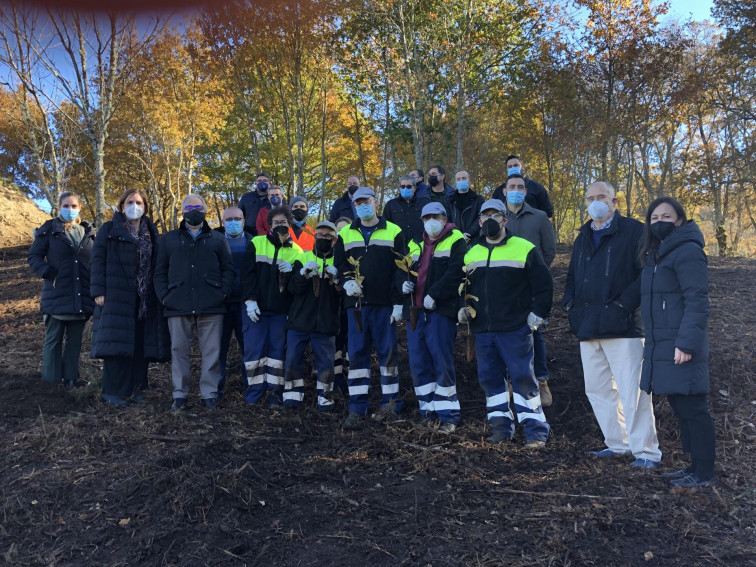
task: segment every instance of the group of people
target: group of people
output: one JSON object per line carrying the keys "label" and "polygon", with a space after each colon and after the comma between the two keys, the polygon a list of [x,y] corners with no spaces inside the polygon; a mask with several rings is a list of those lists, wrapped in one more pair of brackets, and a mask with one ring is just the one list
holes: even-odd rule
{"label": "group of people", "polygon": [[[228,385],[226,360],[234,334],[242,356],[243,397],[248,402],[295,409],[304,403],[307,350],[316,376],[317,410],[332,412],[339,392],[348,400],[344,428],[358,428],[370,411],[371,357],[376,350],[382,395],[375,416],[389,420],[402,411],[397,356],[397,323],[405,320],[411,376],[422,424],[447,435],[456,431],[461,419],[455,374],[454,347],[458,324],[465,324],[474,339],[474,352],[492,433],[486,441],[498,444],[513,439],[516,423],[522,424],[528,449],[544,447],[550,431],[543,407],[552,404],[542,329],[552,307],[553,283],[549,268],[556,251],[547,190],[523,174],[519,156],[509,156],[507,181],[487,201],[472,190],[468,172],[456,172],[454,189],[446,184],[446,171],[440,166],[431,167],[427,186],[421,169],[400,178],[399,194],[379,214],[376,194],[355,176],[348,177],[345,194],[334,203],[329,219],[307,226],[308,202],[297,196],[289,204],[265,174],[258,174],[254,189],[223,213],[222,225],[213,231],[207,221],[205,199],[192,193],[181,202],[183,218],[178,228],[160,236],[149,218],[148,197],[139,189],[124,190],[112,219],[97,230],[79,218],[80,200],[70,192],[61,195],[58,216],[37,229],[28,264],[43,279],[42,306],[46,327],[42,380],[74,386],[78,377],[78,358],[85,321],[94,314],[91,356],[103,359],[102,401],[118,407],[143,397],[149,361],[172,360],[173,410],[187,408],[191,379],[190,355],[195,333],[202,358],[199,384],[201,405],[212,410]],[[706,259],[701,232],[675,199],[663,197],[650,205],[645,224],[619,214],[615,191],[607,182],[595,182],[585,192],[589,220],[581,227],[572,253],[562,305],[580,342],[586,390],[607,446],[590,454],[600,457],[633,454],[633,466],[653,469],[661,463],[650,393],[666,394],[680,424],[683,449],[691,455],[690,467],[668,474],[676,486],[703,486],[714,480],[714,427],[707,409],[708,371]]]}

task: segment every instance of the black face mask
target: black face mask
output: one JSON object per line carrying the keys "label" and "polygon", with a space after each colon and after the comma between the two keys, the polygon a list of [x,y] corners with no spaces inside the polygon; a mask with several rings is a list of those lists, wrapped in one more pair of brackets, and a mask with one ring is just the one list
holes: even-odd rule
{"label": "black face mask", "polygon": [[262,193],[267,193],[269,187],[267,182],[258,182],[257,185],[257,190]]}
{"label": "black face mask", "polygon": [[296,221],[300,221],[304,220],[307,216],[307,211],[302,209],[295,209],[291,211],[292,215],[292,216]]}
{"label": "black face mask", "polygon": [[662,241],[668,237],[672,233],[676,227],[673,222],[663,221],[658,221],[650,225],[649,229],[652,234]]}
{"label": "black face mask", "polygon": [[357,191],[358,187],[357,185],[351,185],[349,186],[348,187],[348,191],[350,195],[355,195],[353,194]]}
{"label": "black face mask", "polygon": [[483,223],[482,228],[484,235],[490,238],[495,238],[499,236],[501,232],[502,228],[498,221],[494,219],[488,219]]}
{"label": "black face mask", "polygon": [[317,251],[323,255],[327,254],[331,251],[332,247],[332,241],[321,238],[316,240],[315,245]]}
{"label": "black face mask", "polygon": [[183,217],[187,225],[198,226],[204,223],[206,212],[194,209],[184,213]]}
{"label": "black face mask", "polygon": [[438,185],[440,181],[438,176],[436,175],[433,175],[429,176],[429,181],[430,185],[435,187],[436,186]]}
{"label": "black face mask", "polygon": [[285,226],[277,226],[272,229],[273,234],[279,236],[288,236],[289,234],[289,227]]}

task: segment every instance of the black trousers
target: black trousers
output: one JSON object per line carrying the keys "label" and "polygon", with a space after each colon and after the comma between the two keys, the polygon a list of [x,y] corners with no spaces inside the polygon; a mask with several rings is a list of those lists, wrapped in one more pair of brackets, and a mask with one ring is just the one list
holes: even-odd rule
{"label": "black trousers", "polygon": [[144,320],[137,320],[135,335],[135,350],[133,356],[119,356],[105,357],[103,361],[102,394],[118,396],[123,398],[128,397],[144,389],[147,385],[148,362],[144,357]]}
{"label": "black trousers", "polygon": [[707,405],[707,397],[704,393],[697,395],[668,395],[667,398],[679,423],[683,451],[690,454],[691,464],[689,470],[702,480],[714,478],[715,445],[715,433],[713,421],[709,413]]}

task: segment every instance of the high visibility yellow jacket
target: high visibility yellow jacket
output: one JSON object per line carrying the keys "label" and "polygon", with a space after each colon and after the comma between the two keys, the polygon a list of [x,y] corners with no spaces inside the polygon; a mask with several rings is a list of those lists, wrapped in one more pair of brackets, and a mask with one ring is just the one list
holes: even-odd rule
{"label": "high visibility yellow jacket", "polygon": [[532,312],[545,319],[552,306],[553,284],[551,275],[540,253],[531,242],[508,234],[501,242],[492,245],[487,243],[484,237],[465,254],[464,261],[470,282],[467,293],[478,298],[468,300],[468,304],[474,307],[476,314],[470,324],[473,333],[515,330],[526,325],[528,314]]}
{"label": "high visibility yellow jacket", "polygon": [[287,314],[292,300],[292,295],[288,288],[288,284],[291,274],[283,275],[283,282],[287,285],[281,292],[279,288],[281,278],[277,263],[281,260],[293,264],[304,251],[296,243],[290,242],[282,246],[277,236],[267,235],[253,237],[245,255],[242,277],[242,300],[255,300],[262,312],[271,312],[279,314]]}

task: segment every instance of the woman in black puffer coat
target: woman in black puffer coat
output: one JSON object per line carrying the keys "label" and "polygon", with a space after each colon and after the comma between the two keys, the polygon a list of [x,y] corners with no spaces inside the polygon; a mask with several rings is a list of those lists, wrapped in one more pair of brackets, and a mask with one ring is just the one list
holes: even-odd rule
{"label": "woman in black puffer coat", "polygon": [[41,295],[41,308],[46,328],[41,380],[51,383],[61,383],[70,388],[76,384],[83,331],[87,320],[93,311],[94,304],[90,295],[90,256],[95,234],[94,228],[90,223],[79,218],[80,201],[77,195],[66,191],[59,196],[59,216],[44,223],[35,233],[34,241],[28,252],[28,263],[33,271],[44,280]]}
{"label": "woman in black puffer coat", "polygon": [[93,327],[92,358],[103,358],[102,400],[111,405],[125,405],[128,397],[138,400],[142,398],[141,392],[147,385],[148,362],[153,361],[166,361],[169,356],[169,343],[167,326],[154,290],[153,277],[157,253],[158,234],[155,226],[145,214],[148,210],[146,195],[139,189],[128,189],[121,195],[112,221],[106,222],[98,232],[92,253],[91,293],[97,305]]}
{"label": "woman in black puffer coat", "polygon": [[641,281],[641,312],[646,331],[641,388],[648,393],[665,394],[679,422],[683,451],[690,454],[691,464],[686,469],[662,475],[671,479],[674,486],[688,487],[705,486],[714,482],[715,439],[714,426],[707,407],[707,395],[710,389],[708,363],[709,353],[707,326],[709,307],[706,258],[702,233],[694,221],[688,221],[680,203],[670,197],[661,197],[653,202],[648,209],[641,255],[643,266]]}

